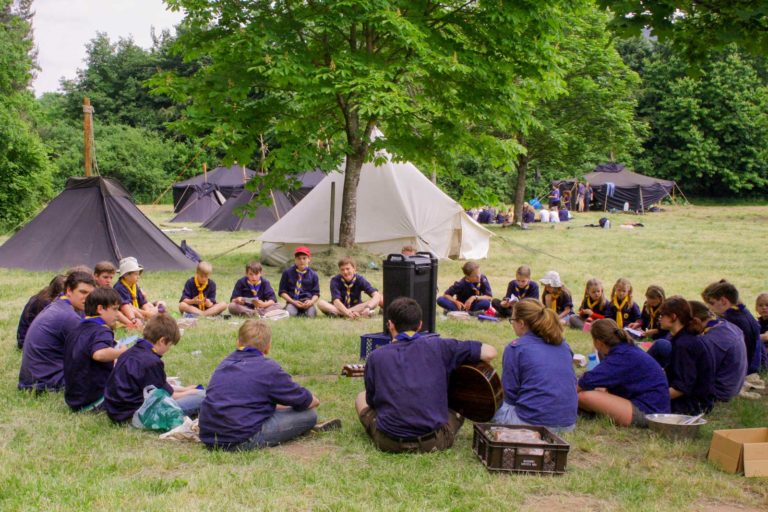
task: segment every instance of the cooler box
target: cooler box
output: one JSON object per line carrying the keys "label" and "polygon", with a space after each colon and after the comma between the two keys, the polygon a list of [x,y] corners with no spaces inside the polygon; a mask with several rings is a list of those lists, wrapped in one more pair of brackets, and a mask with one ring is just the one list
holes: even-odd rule
{"label": "cooler box", "polygon": [[413,256],[406,256],[399,254],[389,254],[383,263],[383,288],[384,302],[383,331],[387,331],[387,308],[397,297],[407,297],[416,300],[422,308],[422,332],[435,332],[438,259],[429,252],[419,252]]}

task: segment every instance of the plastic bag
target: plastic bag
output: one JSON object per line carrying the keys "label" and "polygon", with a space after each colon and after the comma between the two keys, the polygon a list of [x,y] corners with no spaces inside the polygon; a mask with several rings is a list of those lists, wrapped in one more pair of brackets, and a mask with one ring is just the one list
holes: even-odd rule
{"label": "plastic bag", "polygon": [[175,428],[184,423],[184,413],[176,401],[172,399],[168,392],[164,389],[153,386],[148,386],[144,391],[145,401],[134,415],[132,423],[136,427],[150,430],[154,430],[166,432]]}

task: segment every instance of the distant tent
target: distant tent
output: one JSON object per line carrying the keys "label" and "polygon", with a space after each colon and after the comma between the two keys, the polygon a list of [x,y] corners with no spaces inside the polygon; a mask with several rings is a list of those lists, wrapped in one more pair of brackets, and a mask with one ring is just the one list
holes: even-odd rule
{"label": "distant tent", "polygon": [[173,194],[174,212],[179,213],[185,204],[194,194],[196,185],[215,184],[225,199],[230,198],[244,188],[244,184],[252,178],[256,173],[250,169],[235,165],[229,168],[223,167],[218,167],[211,171],[173,184]]}
{"label": "distant tent", "polygon": [[125,256],[136,256],[144,268],[151,270],[163,270],[186,269],[194,267],[195,263],[186,257],[180,248],[154,225],[134,204],[129,194],[117,180],[101,177],[69,178],[63,192],[53,199],[41,213],[0,247],[0,267],[34,270],[57,271],[81,264],[92,266],[104,259],[116,263]]}
{"label": "distant tent", "polygon": [[[583,178],[591,185],[595,197],[594,201],[598,210],[623,209],[625,203],[629,203],[629,209],[635,211],[645,211],[652,205],[671,195],[678,185],[673,181],[660,179],[647,176],[627,170],[623,165],[616,163],[607,163],[596,166],[593,172],[586,174]],[[574,182],[570,180],[560,182],[561,189],[565,186],[569,190]]]}
{"label": "distant tent", "polygon": [[195,185],[188,187],[192,192],[176,216],[171,219],[171,222],[203,222],[208,219],[225,203],[226,199],[219,191],[217,185],[209,183],[202,185]]}
{"label": "distant tent", "polygon": [[300,188],[297,190],[289,192],[288,195],[293,203],[296,204],[302,199],[316,186],[325,178],[326,173],[321,170],[318,169],[310,171],[303,174],[298,177],[302,184]]}
{"label": "distant tent", "polygon": [[214,231],[235,231],[244,230],[263,231],[267,229],[293,208],[293,203],[284,193],[277,191],[270,191],[272,202],[271,206],[261,205],[256,209],[254,216],[248,216],[243,210],[244,206],[253,202],[256,192],[245,189],[237,195],[228,200],[201,226]]}
{"label": "distant tent", "polygon": [[[403,245],[409,244],[421,251],[430,251],[440,258],[480,259],[487,256],[491,233],[468,216],[459,204],[434,185],[412,164],[392,161],[388,153],[381,151],[378,155],[385,160],[380,166],[371,161],[363,165],[357,192],[356,244],[367,251],[381,254],[399,253]],[[280,265],[290,260],[296,245],[305,245],[315,251],[329,248],[331,185],[335,183],[334,241],[338,241],[344,173],[337,171],[329,174],[300,202],[287,214],[259,237],[262,242],[262,260],[268,263]]]}

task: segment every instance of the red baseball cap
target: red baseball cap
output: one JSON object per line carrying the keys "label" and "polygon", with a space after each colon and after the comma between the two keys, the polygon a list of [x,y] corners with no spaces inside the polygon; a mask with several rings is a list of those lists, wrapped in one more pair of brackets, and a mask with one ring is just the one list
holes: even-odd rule
{"label": "red baseball cap", "polygon": [[296,248],[294,252],[294,256],[301,254],[304,254],[310,257],[311,257],[311,253],[309,248],[305,246],[301,246],[297,248]]}

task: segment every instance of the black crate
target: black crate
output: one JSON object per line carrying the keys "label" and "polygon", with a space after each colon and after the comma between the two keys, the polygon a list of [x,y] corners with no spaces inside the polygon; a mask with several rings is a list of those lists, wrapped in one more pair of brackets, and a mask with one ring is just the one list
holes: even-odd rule
{"label": "black crate", "polygon": [[[382,332],[380,333],[370,333],[361,335],[360,344],[360,359],[365,360],[372,351],[380,347],[391,343],[392,339],[391,334]],[[429,337],[438,336],[438,333],[421,333],[420,337]]]}
{"label": "black crate", "polygon": [[[561,474],[565,472],[569,447],[568,443],[545,427],[521,425],[501,425],[489,423],[476,423],[474,427],[473,450],[489,471],[520,472],[546,474]],[[512,429],[526,429],[539,432],[547,445],[527,443],[514,443],[493,441],[486,434],[486,430],[493,426],[505,427]]]}
{"label": "black crate", "polygon": [[386,312],[391,302],[400,297],[408,297],[417,301],[422,309],[422,332],[435,332],[438,259],[429,252],[419,252],[413,256],[406,256],[399,254],[389,254],[383,263],[383,287],[384,303],[383,330],[386,331],[388,318]]}

